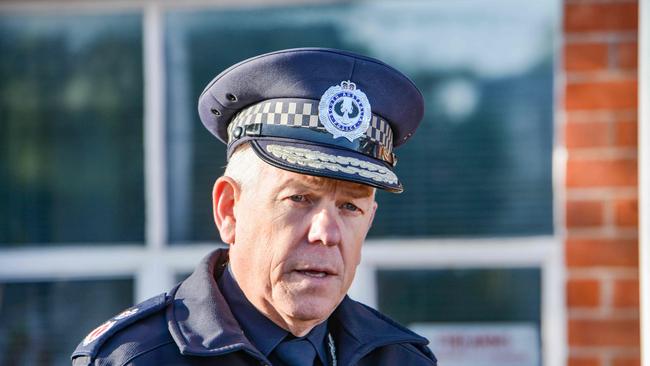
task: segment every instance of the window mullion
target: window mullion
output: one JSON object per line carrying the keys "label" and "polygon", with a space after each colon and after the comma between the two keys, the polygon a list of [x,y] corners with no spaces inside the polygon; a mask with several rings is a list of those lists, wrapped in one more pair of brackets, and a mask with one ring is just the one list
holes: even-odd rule
{"label": "window mullion", "polygon": [[150,2],[145,6],[143,27],[144,35],[144,54],[143,61],[145,84],[144,90],[145,100],[144,135],[145,172],[146,247],[152,250],[160,250],[166,246],[167,218],[165,150],[164,105],[165,90],[164,75],[164,59],[162,29],[162,16],[160,6],[154,2]]}
{"label": "window mullion", "polygon": [[173,285],[174,275],[168,264],[162,260],[162,252],[167,248],[167,218],[165,124],[164,102],[165,94],[164,65],[163,14],[161,7],[156,1],[146,2],[144,9],[143,31],[144,53],[143,62],[144,76],[145,113],[144,122],[145,200],[145,213],[147,260],[143,262],[136,274],[135,299],[140,302],[153,294],[166,290]]}

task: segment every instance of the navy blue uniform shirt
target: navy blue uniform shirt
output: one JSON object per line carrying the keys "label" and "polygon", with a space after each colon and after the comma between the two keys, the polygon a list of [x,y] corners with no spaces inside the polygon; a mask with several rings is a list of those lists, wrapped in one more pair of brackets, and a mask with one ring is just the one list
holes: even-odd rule
{"label": "navy blue uniform shirt", "polygon": [[[197,267],[193,274],[168,293],[157,296],[138,304],[103,323],[83,340],[72,355],[74,366],[202,366],[259,366],[272,364],[265,352],[269,351],[262,340],[263,335],[246,337],[246,331],[233,313],[242,314],[228,303],[218,284],[228,261],[228,250],[220,249],[207,255]],[[326,327],[332,336],[336,347],[337,366],[436,365],[436,360],[427,347],[427,340],[401,326],[377,311],[352,300],[346,296],[328,319]],[[250,327],[247,316],[240,321]]]}

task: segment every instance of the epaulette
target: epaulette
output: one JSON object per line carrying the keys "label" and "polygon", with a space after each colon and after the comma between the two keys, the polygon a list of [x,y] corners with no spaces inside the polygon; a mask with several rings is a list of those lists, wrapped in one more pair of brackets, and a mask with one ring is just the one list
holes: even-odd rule
{"label": "epaulette", "polygon": [[165,307],[171,299],[165,292],[142,302],[132,307],[125,310],[102,324],[89,333],[81,342],[77,347],[71,356],[73,366],[86,366],[91,365],[97,353],[103,344],[113,335],[117,332],[133,323],[150,315]]}

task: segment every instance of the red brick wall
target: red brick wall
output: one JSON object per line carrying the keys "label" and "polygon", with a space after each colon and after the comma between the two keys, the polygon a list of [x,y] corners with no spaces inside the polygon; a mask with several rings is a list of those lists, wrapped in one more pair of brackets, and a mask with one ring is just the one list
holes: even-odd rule
{"label": "red brick wall", "polygon": [[637,1],[621,0],[564,0],[564,44],[565,100],[564,141],[568,154],[566,169],[566,229],[565,253],[568,277],[566,287],[568,315],[569,366],[626,366],[639,365],[638,227],[637,152]]}

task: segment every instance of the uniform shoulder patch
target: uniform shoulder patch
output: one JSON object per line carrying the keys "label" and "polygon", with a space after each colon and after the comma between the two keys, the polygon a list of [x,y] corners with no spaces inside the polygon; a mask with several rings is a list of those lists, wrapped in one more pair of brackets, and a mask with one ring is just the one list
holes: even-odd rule
{"label": "uniform shoulder patch", "polygon": [[123,311],[100,325],[89,333],[81,342],[71,356],[75,365],[75,358],[86,359],[88,364],[94,358],[103,343],[118,331],[137,321],[146,317],[165,307],[170,299],[165,293],[163,293],[142,302],[130,308]]}

